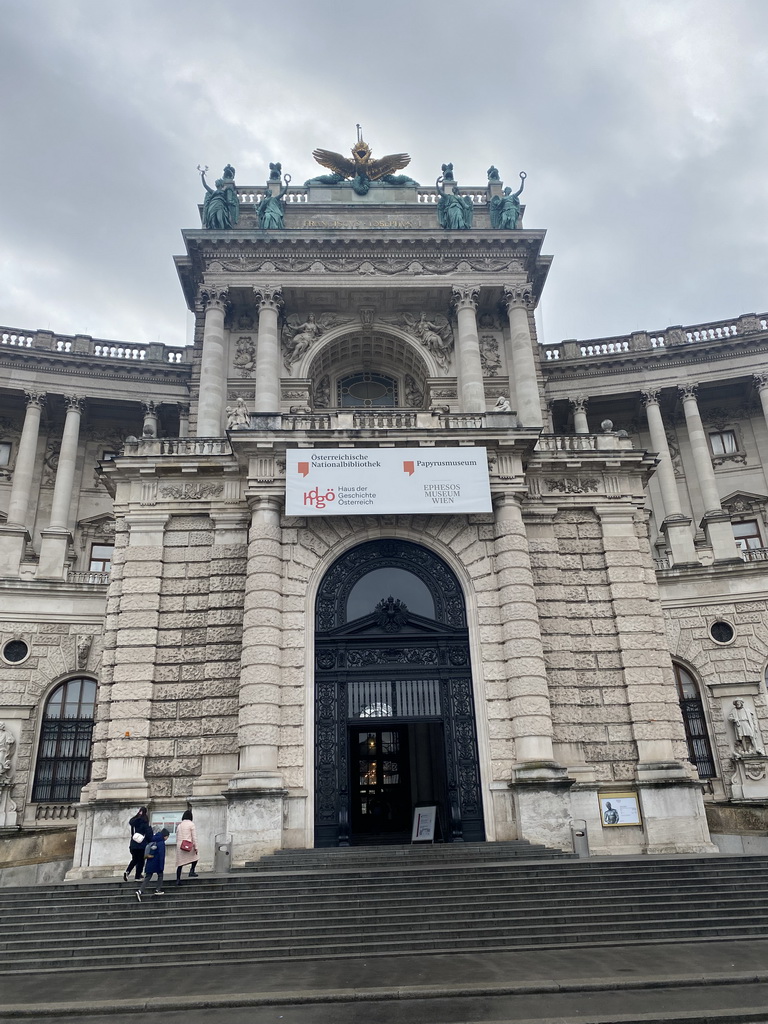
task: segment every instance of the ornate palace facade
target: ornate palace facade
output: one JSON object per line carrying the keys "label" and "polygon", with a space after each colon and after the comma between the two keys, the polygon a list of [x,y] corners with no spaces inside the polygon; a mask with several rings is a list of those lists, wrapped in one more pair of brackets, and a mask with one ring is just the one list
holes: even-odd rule
{"label": "ornate palace facade", "polygon": [[[281,185],[277,170],[263,189],[237,187],[231,167],[208,194],[202,228],[185,230],[186,254],[176,260],[183,290],[197,323],[194,347],[143,346],[14,329],[0,331],[0,588],[3,610],[0,633],[0,827],[13,836],[68,824],[77,832],[71,878],[123,870],[128,815],[141,803],[169,819],[191,805],[209,866],[216,834],[231,833],[236,864],[278,848],[409,841],[414,807],[433,804],[444,841],[524,838],[569,850],[584,821],[592,853],[690,852],[757,848],[768,826],[766,666],[768,662],[768,333],[764,316],[547,347],[538,344],[533,315],[549,270],[542,231],[523,226],[519,202],[493,173],[484,187],[460,189],[448,164],[437,187],[344,169],[296,189]],[[289,515],[284,503],[290,453],[350,456],[395,448],[471,452],[487,464],[492,505],[485,511]]]}

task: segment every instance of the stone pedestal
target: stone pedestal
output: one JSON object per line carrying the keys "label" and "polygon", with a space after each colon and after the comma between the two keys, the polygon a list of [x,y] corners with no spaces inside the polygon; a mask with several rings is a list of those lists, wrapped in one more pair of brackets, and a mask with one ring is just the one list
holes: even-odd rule
{"label": "stone pedestal", "polygon": [[8,524],[0,524],[0,577],[18,578],[20,564],[24,554],[26,543],[31,539],[26,527]]}
{"label": "stone pedestal", "polygon": [[737,801],[757,801],[764,802],[768,800],[768,755],[755,753],[747,755],[734,755],[733,762],[733,774],[731,782],[732,792],[732,800]]}
{"label": "stone pedestal", "polygon": [[554,763],[542,764],[537,767],[529,765],[516,767],[513,771],[513,780],[509,785],[513,797],[518,838],[545,845],[550,848],[571,851],[571,824],[572,816],[570,792],[573,781],[566,776],[565,770]]}
{"label": "stone pedestal", "polygon": [[226,793],[227,809],[227,831],[233,835],[232,856],[232,866],[241,866],[282,848],[283,840],[284,803],[287,791],[278,784],[271,788],[268,778],[264,777],[259,780],[260,786],[256,787],[254,780],[242,779],[233,779]]}
{"label": "stone pedestal", "polygon": [[5,828],[15,828],[18,822],[17,807],[15,803],[11,798],[11,788],[10,784],[0,784],[0,829]]}

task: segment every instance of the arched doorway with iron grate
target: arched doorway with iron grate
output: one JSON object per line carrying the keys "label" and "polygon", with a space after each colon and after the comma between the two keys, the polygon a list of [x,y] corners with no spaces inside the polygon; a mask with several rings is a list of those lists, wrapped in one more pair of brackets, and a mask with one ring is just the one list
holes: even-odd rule
{"label": "arched doorway with iron grate", "polygon": [[409,842],[414,807],[436,804],[438,816],[438,837],[448,842],[485,840],[472,681],[465,603],[457,577],[445,562],[431,550],[407,540],[383,539],[361,544],[342,555],[326,572],[317,594],[315,624],[315,845],[319,847]]}

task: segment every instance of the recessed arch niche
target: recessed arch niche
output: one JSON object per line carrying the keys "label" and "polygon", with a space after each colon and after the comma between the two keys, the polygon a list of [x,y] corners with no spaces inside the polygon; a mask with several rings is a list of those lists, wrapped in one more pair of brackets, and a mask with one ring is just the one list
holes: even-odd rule
{"label": "recessed arch niche", "polygon": [[427,379],[437,374],[437,369],[429,364],[427,355],[421,353],[415,343],[393,334],[377,331],[363,333],[359,331],[340,336],[319,347],[310,360],[303,374],[313,381],[317,396],[319,384],[325,383],[320,389],[327,397],[324,401],[327,407],[334,408],[338,405],[339,382],[357,373],[366,372],[383,374],[397,381],[397,406],[401,408],[425,408],[427,400]]}

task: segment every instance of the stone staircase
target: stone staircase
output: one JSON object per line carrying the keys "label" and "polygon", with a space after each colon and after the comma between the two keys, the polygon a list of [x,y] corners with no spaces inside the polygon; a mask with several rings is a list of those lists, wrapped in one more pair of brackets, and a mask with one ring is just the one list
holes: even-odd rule
{"label": "stone staircase", "polygon": [[139,905],[132,884],[121,881],[3,889],[0,923],[0,975],[103,968],[114,970],[152,964],[164,966],[345,957],[510,950],[768,937],[768,857],[695,857],[581,860],[521,843],[490,844],[281,852],[254,864],[255,870],[193,880],[177,888],[171,879],[164,896],[149,896]]}

